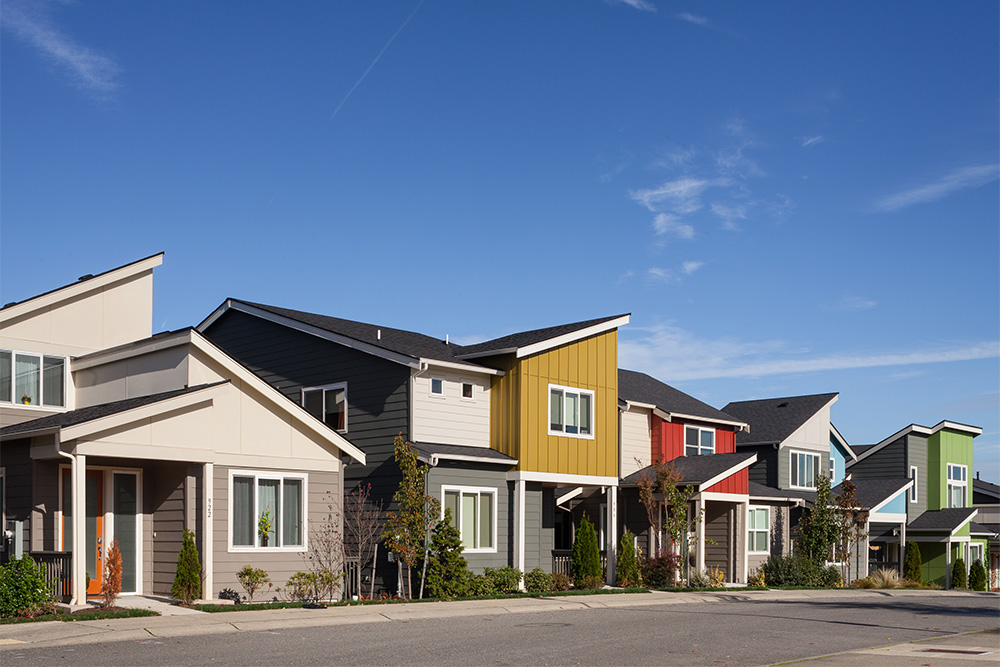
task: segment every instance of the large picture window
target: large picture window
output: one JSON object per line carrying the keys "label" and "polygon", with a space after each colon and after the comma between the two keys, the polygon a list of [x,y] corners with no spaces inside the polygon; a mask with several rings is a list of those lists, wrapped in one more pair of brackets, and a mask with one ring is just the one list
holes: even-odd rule
{"label": "large picture window", "polygon": [[820,469],[821,457],[817,454],[794,451],[790,453],[790,485],[797,488],[816,489],[816,481],[820,474]]}
{"label": "large picture window", "polygon": [[347,432],[348,428],[347,413],[347,383],[339,383],[322,387],[306,388],[302,390],[302,405],[308,412],[319,419],[332,428],[340,432]]}
{"label": "large picture window", "polygon": [[231,543],[234,548],[282,548],[300,550],[305,546],[305,490],[306,478],[302,476],[285,476],[269,473],[235,472],[231,476]]}
{"label": "large picture window", "polygon": [[65,407],[65,374],[66,362],[65,358],[0,350],[0,402],[37,406],[54,407]]}
{"label": "large picture window", "polygon": [[966,506],[967,487],[967,466],[956,464],[947,464],[947,491],[948,507],[953,508],[960,508]]}
{"label": "large picture window", "polygon": [[594,392],[586,390],[554,385],[549,385],[549,434],[588,438],[593,438],[593,418]]}
{"label": "large picture window", "polygon": [[496,552],[496,510],[497,494],[496,489],[457,487],[442,487],[443,502],[442,507],[442,519],[446,510],[450,510],[453,522],[459,531],[465,552]]}
{"label": "large picture window", "polygon": [[685,456],[710,455],[715,453],[714,430],[690,426],[685,426]]}
{"label": "large picture window", "polygon": [[756,507],[752,506],[749,508],[748,527],[748,551],[751,553],[764,553],[769,552],[769,532],[770,524],[768,507]]}

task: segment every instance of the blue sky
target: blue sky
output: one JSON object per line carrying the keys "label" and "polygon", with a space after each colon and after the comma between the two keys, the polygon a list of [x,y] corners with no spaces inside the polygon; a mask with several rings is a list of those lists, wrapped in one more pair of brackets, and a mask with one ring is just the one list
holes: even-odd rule
{"label": "blue sky", "polygon": [[643,370],[718,407],[732,400],[838,391],[833,420],[852,444],[873,443],[912,422],[930,426],[945,418],[982,427],[975,460],[984,477],[1000,480],[1000,258],[998,10],[997,2],[689,3],[654,0],[546,2],[447,2],[443,0],[317,3],[2,1],[0,298],[14,301],[161,250],[167,255],[157,274],[154,330],[194,325],[229,296],[404,328],[463,342],[611,314],[633,313],[620,335],[620,366]]}

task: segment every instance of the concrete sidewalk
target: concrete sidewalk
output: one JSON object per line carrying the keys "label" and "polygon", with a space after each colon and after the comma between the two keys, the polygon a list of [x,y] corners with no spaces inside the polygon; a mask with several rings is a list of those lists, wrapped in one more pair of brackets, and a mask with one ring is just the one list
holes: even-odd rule
{"label": "concrete sidewalk", "polygon": [[[61,621],[0,625],[0,651],[50,646],[214,634],[224,634],[285,629],[299,627],[330,626],[407,621],[422,619],[537,613],[555,613],[568,610],[673,605],[699,602],[800,600],[821,600],[848,596],[856,600],[860,596],[877,598],[926,595],[927,591],[890,590],[884,591],[847,590],[757,591],[624,594],[616,594],[486,600],[359,605],[312,610],[300,608],[237,612],[209,613],[187,610],[182,614],[147,617],[70,622]],[[938,591],[935,596],[962,596],[997,595],[959,591]]]}

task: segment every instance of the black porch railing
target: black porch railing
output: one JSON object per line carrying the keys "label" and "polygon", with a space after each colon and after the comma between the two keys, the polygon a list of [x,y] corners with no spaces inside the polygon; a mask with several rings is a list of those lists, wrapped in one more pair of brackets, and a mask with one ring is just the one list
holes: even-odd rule
{"label": "black porch railing", "polygon": [[43,568],[45,579],[56,599],[67,603],[72,597],[71,575],[72,553],[57,551],[34,551],[29,553],[35,563]]}
{"label": "black porch railing", "polygon": [[[551,572],[564,574],[567,576],[572,576],[572,549],[552,549],[552,556],[553,562]],[[606,575],[607,571],[607,560],[605,551],[601,551],[600,556],[602,568],[602,572]]]}
{"label": "black porch railing", "polygon": [[343,597],[344,600],[351,600],[356,596],[360,596],[361,584],[361,571],[360,558],[356,557],[345,557],[345,567]]}

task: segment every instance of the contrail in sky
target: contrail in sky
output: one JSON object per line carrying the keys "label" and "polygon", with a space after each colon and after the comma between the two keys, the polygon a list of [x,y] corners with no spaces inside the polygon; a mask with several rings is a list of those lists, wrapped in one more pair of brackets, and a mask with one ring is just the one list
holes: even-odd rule
{"label": "contrail in sky", "polygon": [[385,52],[407,25],[421,7],[425,0],[420,0],[415,8],[390,38],[382,48],[372,62],[356,82],[347,93],[331,115],[331,121],[334,118],[356,89],[365,79]]}

